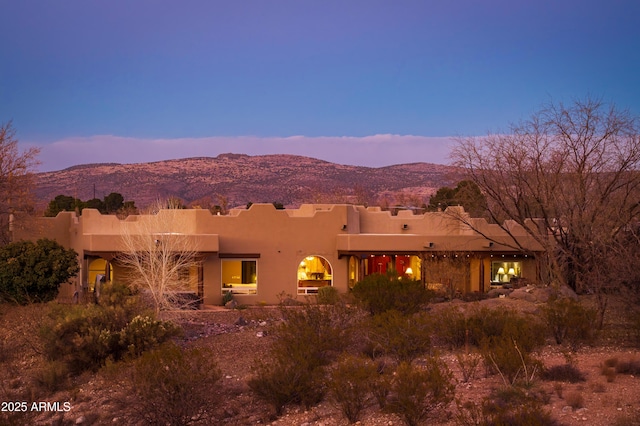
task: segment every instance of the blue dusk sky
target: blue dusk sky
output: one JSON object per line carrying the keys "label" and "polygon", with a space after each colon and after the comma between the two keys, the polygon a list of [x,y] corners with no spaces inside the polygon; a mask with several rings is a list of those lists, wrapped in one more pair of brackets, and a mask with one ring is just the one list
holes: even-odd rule
{"label": "blue dusk sky", "polygon": [[22,146],[41,146],[41,170],[57,170],[76,164],[106,162],[132,163],[234,152],[250,154],[288,153],[306,155],[345,164],[377,166],[420,161],[446,164],[451,137],[478,135],[509,130],[509,125],[526,118],[548,101],[565,102],[588,96],[601,98],[637,114],[640,110],[640,0],[387,0],[269,0],[241,1],[194,0],[180,1],[146,0],[0,0],[0,124],[12,120]]}

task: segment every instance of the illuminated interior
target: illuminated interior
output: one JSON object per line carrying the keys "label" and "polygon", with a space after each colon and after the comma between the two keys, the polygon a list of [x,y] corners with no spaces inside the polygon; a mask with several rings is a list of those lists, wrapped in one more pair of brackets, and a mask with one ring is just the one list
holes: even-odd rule
{"label": "illuminated interior", "polygon": [[508,283],[514,278],[519,278],[521,275],[521,262],[509,262],[495,261],[491,263],[491,279],[492,283]]}
{"label": "illuminated interior", "polygon": [[317,293],[319,287],[332,286],[333,282],[332,268],[329,262],[324,258],[320,256],[307,256],[299,263],[297,272],[298,290],[298,294],[310,294]]}
{"label": "illuminated interior", "polygon": [[238,259],[236,260],[223,260],[221,264],[222,284],[222,293],[229,292],[235,294],[257,294],[257,260],[248,260]]}
{"label": "illuminated interior", "polygon": [[90,262],[88,266],[88,275],[87,282],[89,291],[93,291],[95,287],[96,279],[102,279],[104,283],[106,281],[112,281],[113,277],[113,273],[112,269],[108,264],[106,260],[101,258],[99,258]]}
{"label": "illuminated interior", "polygon": [[384,274],[391,271],[395,271],[399,276],[419,280],[421,279],[421,261],[418,256],[408,255],[370,255],[363,259],[365,275],[369,275],[377,273]]}

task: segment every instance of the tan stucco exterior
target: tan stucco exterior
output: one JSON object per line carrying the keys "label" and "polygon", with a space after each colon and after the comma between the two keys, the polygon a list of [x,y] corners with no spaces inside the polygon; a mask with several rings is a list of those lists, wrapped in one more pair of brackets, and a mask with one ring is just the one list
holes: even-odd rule
{"label": "tan stucco exterior", "polygon": [[[508,235],[497,225],[492,225],[481,219],[470,219],[492,242],[453,217],[465,213],[458,207],[446,211],[415,215],[410,211],[400,211],[396,216],[376,208],[348,205],[304,205],[297,209],[276,210],[272,204],[254,204],[248,209],[234,209],[227,215],[213,215],[207,210],[180,210],[180,220],[173,220],[167,229],[157,229],[159,235],[165,232],[187,234],[194,249],[201,254],[202,264],[196,275],[200,294],[206,304],[220,304],[227,281],[251,279],[258,282],[243,286],[234,282],[225,288],[240,292],[234,296],[241,303],[277,303],[279,294],[295,295],[315,292],[314,286],[333,285],[339,292],[346,292],[355,281],[370,273],[387,268],[400,269],[399,273],[412,272],[412,276],[428,282],[430,262],[440,262],[454,256],[466,262],[466,279],[456,285],[460,291],[488,291],[493,278],[492,263],[501,260],[516,262],[517,275],[500,275],[506,278],[516,277],[535,281],[538,273],[534,256],[544,250],[520,228],[511,224],[511,233],[527,251],[513,249]],[[124,220],[86,208],[80,217],[66,211],[53,218],[40,218],[40,226],[15,231],[14,239],[52,238],[78,252],[81,272],[77,281],[63,290],[62,294],[86,291],[95,275],[88,266],[96,259],[108,260],[110,279],[126,281],[126,276],[117,263],[117,253],[123,250],[122,234],[140,232],[151,216],[130,216]],[[245,287],[251,289],[242,294]]]}

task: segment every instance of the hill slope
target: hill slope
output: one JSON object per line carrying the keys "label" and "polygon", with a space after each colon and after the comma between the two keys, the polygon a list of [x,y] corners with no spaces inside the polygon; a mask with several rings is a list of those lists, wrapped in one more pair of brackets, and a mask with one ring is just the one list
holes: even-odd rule
{"label": "hill slope", "polygon": [[145,206],[157,199],[179,197],[187,203],[202,204],[220,204],[221,197],[225,196],[228,206],[244,205],[248,202],[280,202],[289,207],[312,202],[361,202],[377,203],[386,198],[391,202],[401,202],[410,195],[425,200],[439,187],[455,183],[459,176],[453,167],[426,163],[405,164],[376,168],[342,165],[307,157],[290,155],[274,155],[252,156],[241,154],[222,154],[217,157],[194,158],[135,164],[92,164],[75,166],[64,170],[37,174],[37,187],[36,194],[39,205],[44,205],[59,194],[69,195],[85,200],[95,197],[101,198],[112,192],[122,193],[126,200],[134,200],[138,206]]}

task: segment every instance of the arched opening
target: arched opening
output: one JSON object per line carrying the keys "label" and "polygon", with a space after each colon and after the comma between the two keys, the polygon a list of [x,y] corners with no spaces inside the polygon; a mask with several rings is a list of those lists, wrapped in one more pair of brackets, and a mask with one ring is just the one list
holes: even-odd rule
{"label": "arched opening", "polygon": [[333,279],[332,268],[328,260],[320,256],[311,255],[306,257],[299,263],[297,273],[297,281],[298,283],[297,294],[313,294],[317,293],[319,288],[333,285]]}
{"label": "arched opening", "polygon": [[100,283],[104,283],[108,281],[112,281],[113,277],[113,271],[110,262],[102,258],[98,258],[89,262],[88,266],[87,285],[90,292],[94,291],[97,285],[99,286]]}

